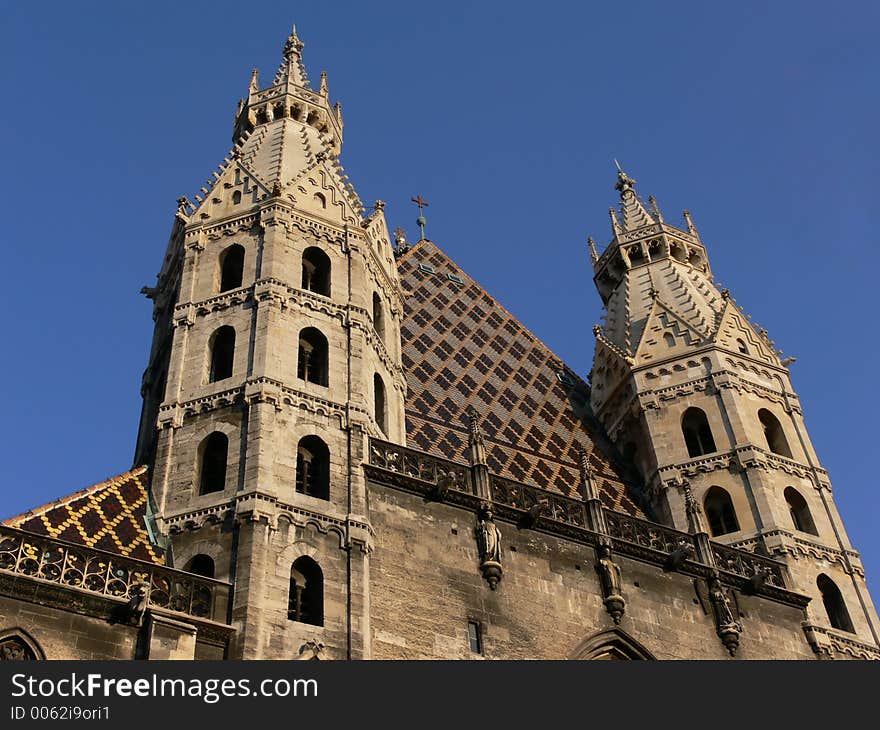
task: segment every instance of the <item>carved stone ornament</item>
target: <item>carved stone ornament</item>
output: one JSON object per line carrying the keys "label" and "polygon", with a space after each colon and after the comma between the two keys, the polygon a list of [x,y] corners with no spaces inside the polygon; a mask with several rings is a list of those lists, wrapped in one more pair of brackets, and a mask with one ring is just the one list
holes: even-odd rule
{"label": "carved stone ornament", "polygon": [[323,660],[327,659],[324,643],[315,639],[308,641],[299,648],[299,655],[295,659],[300,661],[309,660]]}
{"label": "carved stone ornament", "polygon": [[598,557],[595,567],[600,579],[605,607],[615,625],[619,624],[625,610],[626,602],[622,594],[622,586],[621,571],[618,565],[613,561],[610,547],[607,543],[598,545],[597,552]]}
{"label": "carved stone ornament", "polygon": [[37,660],[36,656],[29,646],[19,637],[13,636],[0,641],[0,661],[7,660]]}
{"label": "carved stone ornament", "polygon": [[488,503],[482,502],[479,508],[475,533],[480,561],[480,571],[492,590],[495,590],[502,576],[501,553],[501,534],[494,522],[491,507]]}
{"label": "carved stone ornament", "polygon": [[717,577],[708,579],[709,598],[712,605],[718,635],[731,657],[735,656],[739,643],[739,636],[742,630],[740,623],[735,618],[731,600],[725,588]]}

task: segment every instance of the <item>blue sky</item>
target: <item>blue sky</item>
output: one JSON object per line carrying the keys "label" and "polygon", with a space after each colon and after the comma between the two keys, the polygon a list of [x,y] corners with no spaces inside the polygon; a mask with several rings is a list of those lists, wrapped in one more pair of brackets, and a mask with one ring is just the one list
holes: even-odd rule
{"label": "blue sky", "polygon": [[403,225],[415,239],[413,194],[429,199],[427,234],[583,376],[589,372],[593,347],[591,327],[601,316],[584,243],[591,234],[603,245],[610,239],[607,209],[615,201],[613,157],[638,179],[640,195],[654,194],[671,223],[688,207],[707,245],[715,275],[785,352],[798,358],[791,371],[819,457],[832,476],[838,507],[876,587],[880,570],[875,464],[878,405],[875,274],[879,261],[874,184],[880,173],[877,139],[880,4],[866,2],[682,3],[230,3],[2,3],[0,78],[5,102],[0,120],[6,169],[0,184],[6,278],[0,296],[4,351],[0,364],[7,414],[0,427],[0,516],[8,516],[125,470],[131,465],[139,412],[139,386],[151,339],[151,304],[137,293],[159,270],[178,195],[193,195],[229,148],[233,113],[255,66],[271,78],[292,21],[298,24],[312,81],[327,69],[332,97],[342,102],[346,125],[342,161],[365,203],[383,198],[390,226]]}

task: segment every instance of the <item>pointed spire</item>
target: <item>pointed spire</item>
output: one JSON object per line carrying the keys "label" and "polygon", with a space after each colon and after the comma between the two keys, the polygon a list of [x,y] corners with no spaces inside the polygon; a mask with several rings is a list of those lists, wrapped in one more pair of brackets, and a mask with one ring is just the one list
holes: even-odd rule
{"label": "pointed spire", "polygon": [[249,101],[253,95],[259,91],[259,69],[255,67],[252,71],[251,79],[249,85]]}
{"label": "pointed spire", "polygon": [[294,85],[308,88],[309,84],[302,59],[304,44],[297,35],[296,27],[294,24],[291,33],[284,45],[282,62],[274,79],[274,86],[286,81]]}
{"label": "pointed spire", "polygon": [[590,253],[592,263],[594,264],[598,261],[599,257],[594,239],[590,236],[587,241]]}
{"label": "pointed spire", "polygon": [[664,219],[658,205],[656,200],[653,195],[649,195],[648,199],[651,209],[651,213],[655,220],[659,223],[663,223]]}
{"label": "pointed spire", "polygon": [[[627,232],[645,226],[653,224],[653,220],[646,210],[635,192],[635,187],[636,180],[628,175],[621,167],[616,158],[614,161],[617,168],[617,181],[614,188],[620,192],[621,199],[620,210],[622,217],[622,231]],[[615,236],[619,233],[615,228]]]}
{"label": "pointed spire", "polygon": [[620,224],[618,220],[617,214],[614,208],[610,206],[609,213],[611,221],[613,233],[614,233],[615,237],[620,235],[623,232]]}
{"label": "pointed spire", "polygon": [[322,70],[321,75],[319,93],[325,97],[329,96],[329,89],[328,87],[327,72]]}
{"label": "pointed spire", "polygon": [[483,466],[487,464],[487,456],[479,414],[473,406],[469,406],[466,412],[469,423],[469,438],[470,462],[472,466]]}
{"label": "pointed spire", "polygon": [[688,522],[689,531],[693,534],[707,534],[702,511],[694,496],[689,484],[687,481],[683,481],[682,487],[684,492],[685,506]]}
{"label": "pointed spire", "polygon": [[594,476],[594,471],[589,462],[588,453],[582,448],[578,448],[579,462],[579,466],[583,495],[586,500],[593,500],[599,498]]}
{"label": "pointed spire", "polygon": [[698,232],[694,224],[689,211],[684,209],[683,214],[684,220],[685,220],[688,232],[697,237],[699,237]]}

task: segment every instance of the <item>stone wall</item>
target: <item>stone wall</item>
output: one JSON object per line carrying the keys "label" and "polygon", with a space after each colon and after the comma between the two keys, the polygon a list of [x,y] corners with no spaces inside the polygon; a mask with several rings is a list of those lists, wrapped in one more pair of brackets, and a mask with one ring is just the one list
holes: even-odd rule
{"label": "stone wall", "polygon": [[[376,532],[376,547],[371,557],[372,658],[377,659],[474,659],[467,638],[468,620],[480,623],[486,659],[569,659],[593,634],[618,628],[659,659],[730,659],[716,633],[713,616],[705,612],[691,577],[620,556],[614,556],[621,569],[627,610],[617,628],[604,608],[592,548],[535,531],[519,530],[512,524],[499,522],[504,552],[504,576],[493,593],[479,573],[473,514],[449,505],[425,502],[418,496],[370,484],[371,520]],[[802,631],[803,610],[767,599],[737,594],[743,628],[737,659],[810,659],[815,657]]]}

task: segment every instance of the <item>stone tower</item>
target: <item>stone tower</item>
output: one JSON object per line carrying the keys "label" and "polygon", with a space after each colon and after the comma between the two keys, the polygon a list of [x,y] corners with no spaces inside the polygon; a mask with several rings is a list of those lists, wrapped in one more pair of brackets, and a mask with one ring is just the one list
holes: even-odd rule
{"label": "stone tower", "polygon": [[767,333],[749,320],[727,290],[715,286],[706,250],[688,212],[684,212],[685,230],[667,224],[652,197],[648,211],[636,193],[633,179],[619,169],[616,188],[620,193],[619,209],[610,209],[613,238],[600,257],[591,238],[590,243],[594,280],[606,311],[604,325],[595,327],[596,347],[591,382],[591,406],[621,451],[637,465],[659,519],[680,529],[688,529],[686,501],[693,496],[714,539],[782,559],[788,567],[794,589],[812,597],[804,627],[813,645],[826,645],[829,633],[845,640],[848,635],[874,645],[878,644],[878,620],[866,586],[859,554],[852,548],[834,503],[829,475],[821,466],[809,438],[800,404],[787,368],[794,358],[782,358]]}
{"label": "stone tower", "polygon": [[232,658],[296,658],[305,644],[336,658],[369,656],[369,556],[372,542],[362,465],[369,435],[403,444],[405,383],[401,362],[400,327],[402,296],[381,200],[367,213],[338,161],[343,133],[341,106],[331,104],[325,73],[317,90],[310,87],[302,61],[303,46],[294,29],[284,46],[282,62],[271,83],[262,88],[256,69],[234,118],[234,146],[192,202],[181,197],[157,286],[143,290],[154,302],[155,335],[142,389],[144,404],[135,460],[149,465],[155,530],[167,539],[173,565],[233,582],[230,622],[238,629]]}

